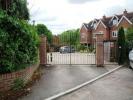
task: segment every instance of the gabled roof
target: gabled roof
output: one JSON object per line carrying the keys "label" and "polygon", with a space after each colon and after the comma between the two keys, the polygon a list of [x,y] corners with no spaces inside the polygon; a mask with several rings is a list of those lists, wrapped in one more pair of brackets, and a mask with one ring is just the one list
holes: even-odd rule
{"label": "gabled roof", "polygon": [[118,21],[119,19],[120,18],[116,15],[115,15],[111,18],[110,22],[113,21],[113,20],[115,17]]}
{"label": "gabled roof", "polygon": [[103,28],[107,28],[107,27],[103,21],[101,20],[100,19],[95,29],[97,29],[97,27],[98,27],[100,23],[105,27]]}
{"label": "gabled roof", "polygon": [[91,24],[91,26],[94,25],[95,21],[97,24],[99,21],[99,19],[94,19]]}
{"label": "gabled roof", "polygon": [[133,12],[130,13],[126,14],[128,15],[124,15],[128,18],[129,22],[130,20],[133,24]]}
{"label": "gabled roof", "polygon": [[[86,23],[83,23],[81,28],[84,27],[85,27],[86,30],[88,30],[87,25]],[[81,30],[81,29],[80,28],[80,30]]]}
{"label": "gabled roof", "polygon": [[83,23],[83,25],[84,25],[86,29],[92,29],[92,25],[93,21],[88,22],[90,23]]}
{"label": "gabled roof", "polygon": [[113,26],[113,19],[116,18],[117,18],[118,22],[117,27],[119,25],[123,18],[127,20],[130,24],[133,24],[133,12],[131,12],[129,13],[125,10],[123,14],[118,14],[120,15],[115,14],[114,16],[107,17],[105,16],[101,19],[95,19],[91,21],[90,22],[85,24],[84,22],[84,26],[87,28],[85,29],[92,30],[95,28],[93,26],[94,22],[97,22],[97,25],[95,29],[97,29],[98,26],[101,22],[105,28],[109,28]]}
{"label": "gabled roof", "polygon": [[106,17],[105,19],[101,19],[102,21],[107,27],[110,26],[110,23],[109,23],[112,17]]}
{"label": "gabled roof", "polygon": [[132,23],[127,17],[123,15],[119,22],[118,22],[117,26],[120,24],[123,19],[125,19],[129,22],[128,23],[132,24]]}
{"label": "gabled roof", "polygon": [[[86,30],[91,30],[92,28],[91,24],[92,24],[93,21],[88,22],[90,23],[83,23],[81,28],[84,27],[85,27]],[[81,29],[80,28],[80,30],[81,30]]]}

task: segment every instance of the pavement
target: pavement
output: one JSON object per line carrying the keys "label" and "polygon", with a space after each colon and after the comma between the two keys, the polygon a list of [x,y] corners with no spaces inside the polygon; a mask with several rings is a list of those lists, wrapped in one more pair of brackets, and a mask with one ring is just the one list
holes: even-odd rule
{"label": "pavement", "polygon": [[93,83],[81,88],[78,90],[69,94],[68,94],[56,99],[57,100],[133,100],[133,70],[128,68],[127,68],[124,67],[108,75],[101,79],[100,79]]}
{"label": "pavement", "polygon": [[[60,65],[56,66],[50,66],[44,67],[40,70],[44,73],[43,74],[40,80],[35,83],[31,90],[31,93],[28,95],[20,99],[21,100],[46,100],[44,99],[52,96],[61,92],[63,92],[69,89],[81,84],[94,78],[100,75],[105,73],[114,68],[119,67],[116,65],[117,66],[110,65],[103,67],[97,67],[94,65],[63,65]],[[78,100],[78,99],[79,98],[75,99],[73,100]],[[72,100],[70,99],[64,99],[67,100]],[[81,99],[79,100],[84,100],[85,99]],[[83,94],[82,92],[81,94]],[[60,99],[62,99],[61,97]]]}

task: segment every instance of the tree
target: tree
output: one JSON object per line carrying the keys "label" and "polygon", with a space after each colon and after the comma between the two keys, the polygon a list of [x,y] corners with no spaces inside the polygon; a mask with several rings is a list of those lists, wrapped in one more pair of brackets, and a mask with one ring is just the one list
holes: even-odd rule
{"label": "tree", "polygon": [[44,34],[47,38],[48,41],[51,45],[52,41],[52,32],[43,24],[37,24],[36,27],[37,31],[39,35]]}
{"label": "tree", "polygon": [[128,49],[131,50],[133,47],[133,26],[128,28],[126,36],[126,40],[128,45]]}
{"label": "tree", "polygon": [[12,0],[0,0],[0,7],[1,9],[6,10],[11,6]]}
{"label": "tree", "polygon": [[73,30],[69,30],[65,31],[62,33],[61,33],[60,37],[60,41],[62,44],[63,45],[77,45],[79,42],[79,29],[75,29],[77,30],[74,29]]}
{"label": "tree", "polygon": [[127,31],[126,37],[127,41],[133,41],[133,27],[129,27]]}
{"label": "tree", "polygon": [[128,56],[131,49],[132,51],[133,47],[133,26],[131,27],[129,27],[127,31],[126,38],[126,55],[127,63],[129,63],[129,56]]}
{"label": "tree", "polygon": [[118,47],[118,62],[119,64],[123,64],[125,62],[126,54],[125,40],[125,35],[123,27],[121,27],[118,32],[118,42],[117,40]]}
{"label": "tree", "polygon": [[20,19],[29,20],[29,12],[27,6],[27,0],[0,0],[0,4],[2,9],[7,11],[8,15],[13,16],[14,16]]}

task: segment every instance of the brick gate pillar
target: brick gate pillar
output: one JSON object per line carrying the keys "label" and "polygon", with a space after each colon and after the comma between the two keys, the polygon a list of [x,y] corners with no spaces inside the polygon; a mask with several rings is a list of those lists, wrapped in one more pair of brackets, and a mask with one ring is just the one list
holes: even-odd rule
{"label": "brick gate pillar", "polygon": [[41,35],[40,38],[41,44],[40,42],[39,53],[40,61],[40,65],[44,65],[47,64],[47,52],[46,48],[47,42],[47,38],[43,35]]}
{"label": "brick gate pillar", "polygon": [[104,61],[104,49],[103,38],[103,34],[96,34],[96,65],[99,67],[103,67]]}

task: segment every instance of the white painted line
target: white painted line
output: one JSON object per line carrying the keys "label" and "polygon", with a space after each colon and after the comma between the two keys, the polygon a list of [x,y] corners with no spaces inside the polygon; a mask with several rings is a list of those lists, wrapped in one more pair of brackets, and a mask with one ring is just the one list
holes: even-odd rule
{"label": "white painted line", "polygon": [[84,83],[73,88],[66,90],[68,91],[62,92],[60,93],[51,97],[44,99],[45,100],[53,100],[66,94],[70,93],[79,89],[93,82],[94,82],[99,79],[117,70],[121,68],[122,67],[124,66],[120,66],[116,68],[114,68],[114,69],[107,72],[95,78]]}

